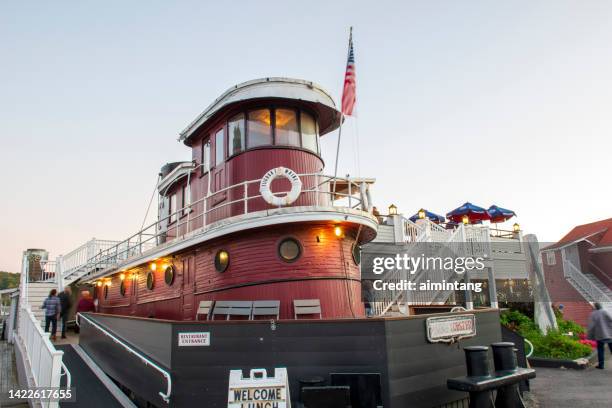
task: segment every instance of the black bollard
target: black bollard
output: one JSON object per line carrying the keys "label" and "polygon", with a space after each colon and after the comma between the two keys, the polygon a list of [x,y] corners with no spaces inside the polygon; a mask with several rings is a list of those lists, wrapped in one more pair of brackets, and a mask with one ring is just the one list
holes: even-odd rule
{"label": "black bollard", "polygon": [[[487,356],[488,352],[488,347],[484,346],[470,346],[464,348],[468,377],[474,381],[478,381],[490,376],[490,370]],[[491,394],[491,390],[486,390],[482,391],[469,391],[470,399],[469,408],[493,408]]]}
{"label": "black bollard", "polygon": [[[501,342],[491,344],[493,355],[496,376],[512,374],[518,370],[516,351],[514,343],[508,342]],[[514,383],[500,387],[497,392],[497,396],[495,402],[495,407],[500,408],[526,408],[520,395],[519,384]]]}

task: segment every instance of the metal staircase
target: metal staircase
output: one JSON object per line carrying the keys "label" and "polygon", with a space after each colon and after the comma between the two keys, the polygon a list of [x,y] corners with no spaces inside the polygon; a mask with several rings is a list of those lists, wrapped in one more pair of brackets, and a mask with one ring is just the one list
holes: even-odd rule
{"label": "metal staircase", "polygon": [[603,307],[609,310],[612,310],[612,291],[596,277],[591,274],[585,274],[569,260],[565,259],[563,265],[563,269],[565,278],[581,295],[584,299],[591,303],[596,302],[601,303]]}
{"label": "metal staircase", "polygon": [[[393,223],[397,243],[412,243],[409,249],[408,256],[422,256],[424,251],[428,257],[465,257],[469,256],[476,257],[491,258],[491,242],[488,228],[476,228],[464,225],[460,225],[453,229],[446,229],[428,220],[421,220],[415,223],[401,216],[396,216]],[[421,305],[444,304],[454,292],[454,290],[430,291],[385,290],[382,296],[377,298],[373,306],[374,315],[391,315],[405,310],[404,305],[408,303]],[[451,283],[465,279],[465,274],[460,274],[440,268],[428,269],[421,268],[409,277],[407,271],[395,269],[387,273],[381,278],[384,282],[397,283],[403,280],[411,280],[417,284],[430,280],[434,282],[446,281]]]}

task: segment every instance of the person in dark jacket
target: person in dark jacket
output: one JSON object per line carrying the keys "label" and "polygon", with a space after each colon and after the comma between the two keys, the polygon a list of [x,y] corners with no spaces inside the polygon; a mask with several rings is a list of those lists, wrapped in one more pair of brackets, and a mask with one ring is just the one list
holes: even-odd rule
{"label": "person in dark jacket", "polygon": [[595,303],[595,309],[592,313],[589,320],[587,336],[590,340],[596,340],[597,344],[598,358],[599,365],[596,367],[599,369],[604,369],[605,353],[605,344],[607,343],[611,353],[612,353],[612,315],[607,310],[603,309],[601,303]]}
{"label": "person in dark jacket", "polygon": [[51,324],[51,339],[56,341],[57,321],[58,317],[61,311],[61,306],[59,298],[55,295],[57,294],[57,289],[52,289],[49,294],[49,295],[43,302],[42,309],[46,310],[45,311],[45,332],[49,332],[49,327]]}
{"label": "person in dark jacket", "polygon": [[72,306],[71,288],[68,285],[58,296],[60,300],[61,310],[61,315],[60,313],[61,321],[61,338],[66,339],[66,331],[67,321],[69,317],[69,313]]}

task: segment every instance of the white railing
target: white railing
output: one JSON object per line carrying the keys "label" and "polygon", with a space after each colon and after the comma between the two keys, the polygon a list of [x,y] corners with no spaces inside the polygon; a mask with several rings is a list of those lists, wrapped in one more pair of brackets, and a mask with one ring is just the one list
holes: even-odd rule
{"label": "white railing", "polygon": [[465,234],[466,250],[469,256],[475,257],[490,258],[491,256],[491,238],[488,226],[486,227],[464,226],[465,230]]}
{"label": "white railing", "polygon": [[119,241],[101,240],[93,238],[77,248],[63,256],[64,277],[65,277],[78,270],[97,254],[119,243]]}
{"label": "white railing", "polygon": [[581,290],[587,294],[592,302],[608,303],[612,302],[612,299],[598,287],[576,267],[573,263],[568,260],[565,260],[563,266],[564,276],[570,278]]}
{"label": "white railing", "polygon": [[79,324],[80,319],[83,319],[107,336],[116,343],[123,347],[127,351],[140,359],[145,366],[149,366],[160,373],[165,379],[167,383],[166,392],[159,392],[159,394],[166,403],[169,403],[172,389],[172,381],[170,373],[149,359],[139,353],[131,347],[111,333],[106,329],[88,317],[78,312],[76,319],[77,324]]}
{"label": "white railing", "polygon": [[[23,356],[25,360],[25,366],[28,371],[26,374],[32,381],[31,387],[54,388],[59,388],[63,370],[67,377],[66,389],[71,386],[71,377],[67,368],[63,365],[62,360],[63,352],[55,349],[49,338],[49,333],[43,332],[39,322],[33,314],[29,306],[24,307],[26,308],[21,308],[18,318],[18,330],[17,340]],[[41,406],[52,408],[59,407],[58,402],[46,401],[41,401]]]}
{"label": "white railing", "polygon": [[[98,253],[87,261],[87,269],[91,271],[107,269],[127,260],[141,255],[153,248],[172,240],[182,239],[193,231],[197,231],[207,227],[230,216],[249,214],[250,204],[255,200],[263,202],[258,186],[262,179],[256,179],[242,182],[222,189],[191,203],[187,206],[163,217],[122,241]],[[310,197],[316,206],[330,206],[353,209],[361,209],[366,211],[362,198],[353,194],[358,194],[360,190],[352,191],[349,187],[349,194],[330,191],[330,186],[334,180],[347,182],[349,186],[356,183],[349,178],[334,177],[318,173],[298,174],[303,184],[300,199]],[[286,192],[276,192],[276,195],[286,194]],[[173,225],[167,226],[171,220]]]}
{"label": "white railing", "polygon": [[[427,255],[433,258],[442,258],[451,257],[455,258],[468,256],[468,252],[466,238],[466,229],[464,225],[459,225],[456,229],[452,230],[447,236],[447,240],[442,245],[430,248],[432,253]],[[432,282],[442,283],[443,281],[452,282],[463,277],[463,275],[459,275],[452,269],[445,269],[443,265],[439,265],[434,262],[434,268],[422,270],[416,276],[416,280],[417,285],[428,280]],[[411,292],[412,296],[410,300],[412,304],[428,304],[445,302],[452,290],[431,291],[423,290]]]}

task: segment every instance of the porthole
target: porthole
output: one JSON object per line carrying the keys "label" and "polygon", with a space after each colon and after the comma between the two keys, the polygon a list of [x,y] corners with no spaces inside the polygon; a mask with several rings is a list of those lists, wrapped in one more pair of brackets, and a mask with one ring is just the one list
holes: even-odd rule
{"label": "porthole", "polygon": [[356,265],[360,265],[361,259],[361,250],[360,246],[356,243],[355,242],[352,246],[352,256],[353,260]]}
{"label": "porthole", "polygon": [[175,268],[171,265],[170,265],[165,268],[164,274],[164,278],[165,282],[169,287],[173,284],[175,276],[174,269]]}
{"label": "porthole", "polygon": [[153,272],[149,272],[147,275],[146,285],[149,290],[153,290],[155,281],[155,277]]}
{"label": "porthole", "polygon": [[120,284],[120,294],[123,296],[125,296],[126,290],[126,285],[124,280],[122,280]]}
{"label": "porthole", "polygon": [[222,249],[217,252],[214,259],[215,269],[219,272],[223,272],[228,268],[229,264],[229,253],[225,250]]}
{"label": "porthole", "polygon": [[104,285],[103,293],[105,300],[108,296],[108,285]]}
{"label": "porthole", "polygon": [[292,238],[285,238],[279,243],[278,248],[278,254],[281,259],[286,262],[294,262],[300,257],[301,253],[301,247],[299,243],[296,239]]}

